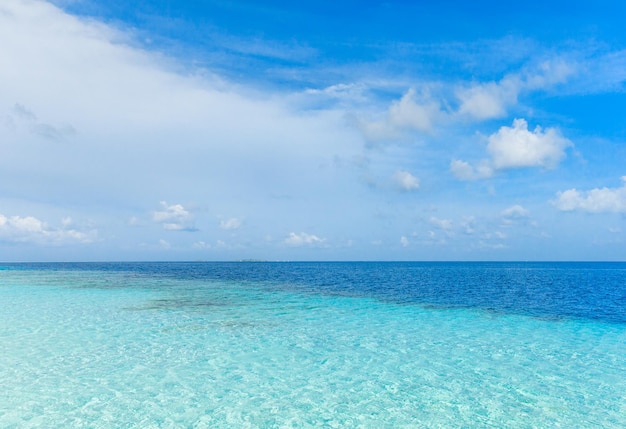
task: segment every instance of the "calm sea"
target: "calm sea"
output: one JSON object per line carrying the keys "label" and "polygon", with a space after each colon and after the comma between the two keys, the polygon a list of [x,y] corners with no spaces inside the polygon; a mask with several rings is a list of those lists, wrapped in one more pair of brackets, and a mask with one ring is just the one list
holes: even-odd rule
{"label": "calm sea", "polygon": [[126,263],[0,264],[0,428],[425,428],[626,428],[626,263],[244,263]]}

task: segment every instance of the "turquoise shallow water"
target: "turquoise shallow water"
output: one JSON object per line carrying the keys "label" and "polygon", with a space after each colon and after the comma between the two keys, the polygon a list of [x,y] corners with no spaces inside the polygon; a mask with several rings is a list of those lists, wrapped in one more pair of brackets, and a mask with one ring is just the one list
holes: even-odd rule
{"label": "turquoise shallow water", "polygon": [[475,307],[437,306],[387,300],[371,294],[317,293],[315,287],[302,288],[306,278],[296,285],[285,282],[174,275],[130,269],[0,269],[0,427],[93,428],[369,427],[374,428],[423,427],[626,428],[626,324],[580,318],[539,317]]}

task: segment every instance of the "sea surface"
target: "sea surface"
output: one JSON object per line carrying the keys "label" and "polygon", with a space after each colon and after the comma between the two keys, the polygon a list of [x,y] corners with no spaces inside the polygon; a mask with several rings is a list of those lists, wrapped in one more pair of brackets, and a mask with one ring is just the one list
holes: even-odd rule
{"label": "sea surface", "polygon": [[0,264],[0,428],[548,428],[626,428],[626,263],[290,263],[210,263],[106,263]]}

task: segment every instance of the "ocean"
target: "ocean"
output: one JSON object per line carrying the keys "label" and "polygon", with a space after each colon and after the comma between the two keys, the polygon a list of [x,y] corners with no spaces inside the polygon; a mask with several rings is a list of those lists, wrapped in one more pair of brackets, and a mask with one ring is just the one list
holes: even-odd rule
{"label": "ocean", "polygon": [[626,428],[626,263],[554,263],[270,262],[94,263],[0,264],[0,428],[549,428]]}

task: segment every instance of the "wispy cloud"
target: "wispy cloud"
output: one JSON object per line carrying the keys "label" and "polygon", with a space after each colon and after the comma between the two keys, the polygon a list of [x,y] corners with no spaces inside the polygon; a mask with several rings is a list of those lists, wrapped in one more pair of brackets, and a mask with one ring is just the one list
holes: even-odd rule
{"label": "wispy cloud", "polygon": [[219,48],[239,54],[248,56],[261,57],[299,62],[310,59],[316,55],[317,49],[294,42],[288,43],[281,41],[264,39],[259,37],[245,38],[217,33],[214,33],[212,39],[215,47]]}
{"label": "wispy cloud", "polygon": [[7,127],[14,131],[19,131],[23,128],[32,134],[46,139],[55,140],[62,140],[75,135],[77,131],[70,125],[52,125],[39,120],[35,113],[22,104],[16,103],[5,117],[4,122]]}
{"label": "wispy cloud", "polygon": [[212,247],[211,244],[207,243],[204,241],[198,241],[193,243],[192,248],[200,250],[209,249]]}
{"label": "wispy cloud", "polygon": [[291,232],[284,242],[288,245],[293,246],[314,245],[318,245],[324,243],[326,239],[318,237],[319,236],[302,232],[299,234]]}
{"label": "wispy cloud", "polygon": [[526,68],[517,72],[508,74],[498,81],[479,82],[456,89],[456,95],[460,103],[457,114],[461,116],[466,116],[476,120],[483,120],[506,117],[510,108],[518,104],[518,100],[521,94],[537,91],[547,90],[557,85],[565,82],[575,74],[576,65],[557,57],[531,67]]}

